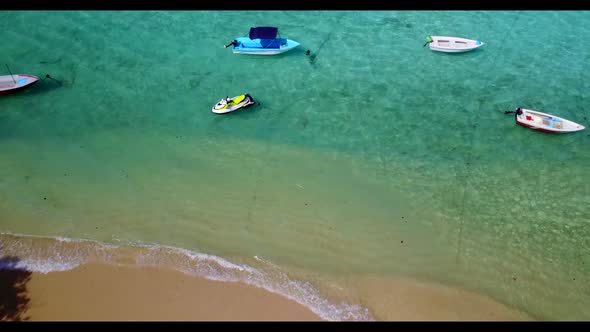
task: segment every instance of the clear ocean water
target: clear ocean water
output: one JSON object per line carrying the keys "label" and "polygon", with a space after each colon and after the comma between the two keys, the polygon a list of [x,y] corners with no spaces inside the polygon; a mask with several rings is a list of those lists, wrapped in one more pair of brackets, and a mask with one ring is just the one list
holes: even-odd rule
{"label": "clear ocean water", "polygon": [[[50,11],[0,12],[3,41],[0,58],[13,72],[53,77],[62,84],[46,79],[25,91],[0,98],[0,255],[17,254],[29,268],[44,271],[67,269],[89,259],[164,265],[216,279],[245,281],[282,293],[312,308],[326,319],[384,319],[387,308],[372,307],[369,300],[355,295],[354,284],[341,279],[366,276],[412,278],[477,292],[541,320],[590,320],[590,131],[555,136],[516,126],[513,115],[503,114],[519,106],[561,116],[588,127],[590,49],[582,42],[590,38],[589,11],[264,11],[247,13],[228,11]],[[301,42],[301,46],[287,53],[268,57],[233,54],[222,45],[248,33],[250,26],[277,26],[281,36]],[[438,54],[423,46],[428,35],[460,36],[485,41],[485,46],[467,54]],[[262,105],[222,117],[209,111],[222,98],[248,92]]]}

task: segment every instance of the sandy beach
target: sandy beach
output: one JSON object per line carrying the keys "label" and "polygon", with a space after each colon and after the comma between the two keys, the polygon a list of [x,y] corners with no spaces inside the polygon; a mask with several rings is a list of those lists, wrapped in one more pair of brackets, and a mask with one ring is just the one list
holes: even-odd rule
{"label": "sandy beach", "polygon": [[66,272],[32,273],[26,287],[26,294],[20,294],[28,298],[28,309],[21,314],[21,318],[33,321],[88,321],[92,320],[133,321],[319,321],[319,317],[305,307],[284,297],[256,287],[239,283],[214,281],[185,274],[171,270],[151,267],[126,267],[102,264],[89,264]]}
{"label": "sandy beach", "polygon": [[[0,308],[0,320],[61,321],[321,321],[319,317],[303,305],[267,290],[242,283],[214,281],[165,268],[100,264],[85,264],[70,271],[43,273],[33,273],[22,270],[0,270],[0,294],[2,301]],[[371,277],[354,279],[358,293],[374,311],[376,320],[395,321],[454,321],[496,321],[531,320],[524,314],[513,310],[479,295],[456,289],[419,283],[409,280],[387,280]]]}

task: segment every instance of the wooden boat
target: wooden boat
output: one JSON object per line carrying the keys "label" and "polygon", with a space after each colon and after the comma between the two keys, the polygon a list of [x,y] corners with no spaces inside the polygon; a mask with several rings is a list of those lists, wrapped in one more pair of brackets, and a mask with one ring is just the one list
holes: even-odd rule
{"label": "wooden boat", "polygon": [[518,108],[514,111],[517,124],[532,129],[546,132],[559,133],[574,132],[583,130],[586,128],[579,124],[563,118],[549,114],[544,113],[528,109]]}
{"label": "wooden boat", "polygon": [[484,45],[484,43],[478,40],[474,40],[457,37],[439,36],[427,36],[427,43],[430,49],[434,51],[444,52],[451,53],[457,53],[470,51],[480,47]]}
{"label": "wooden boat", "polygon": [[0,76],[0,95],[4,95],[11,94],[29,87],[39,81],[39,77],[33,75],[23,74],[17,74],[15,75],[6,75]]}

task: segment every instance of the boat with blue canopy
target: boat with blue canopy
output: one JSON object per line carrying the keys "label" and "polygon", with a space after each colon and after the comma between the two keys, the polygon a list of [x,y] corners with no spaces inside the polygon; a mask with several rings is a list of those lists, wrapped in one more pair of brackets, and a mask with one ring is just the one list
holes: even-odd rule
{"label": "boat with blue canopy", "polygon": [[272,55],[284,53],[295,48],[300,45],[300,43],[291,39],[281,38],[278,35],[278,27],[251,27],[248,37],[240,37],[233,40],[232,42],[225,46],[225,48],[233,46],[233,53],[238,54]]}

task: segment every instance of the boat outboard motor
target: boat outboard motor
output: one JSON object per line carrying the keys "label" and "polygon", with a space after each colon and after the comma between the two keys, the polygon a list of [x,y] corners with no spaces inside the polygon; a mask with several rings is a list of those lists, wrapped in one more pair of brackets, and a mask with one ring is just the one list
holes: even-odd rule
{"label": "boat outboard motor", "polygon": [[235,47],[237,47],[239,45],[238,41],[234,39],[235,40],[231,40],[233,41],[227,45],[223,46],[226,48],[232,45]]}

